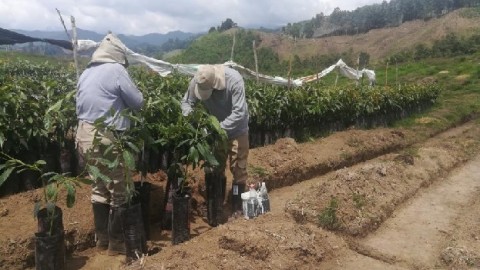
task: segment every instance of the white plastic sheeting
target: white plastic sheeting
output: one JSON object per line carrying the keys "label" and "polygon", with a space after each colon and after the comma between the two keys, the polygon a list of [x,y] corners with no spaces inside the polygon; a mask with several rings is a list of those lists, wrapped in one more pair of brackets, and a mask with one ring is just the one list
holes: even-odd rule
{"label": "white plastic sheeting", "polygon": [[[368,77],[371,86],[375,84],[375,73],[373,70],[363,69],[359,71],[348,66],[340,59],[337,63],[325,69],[319,73],[295,79],[287,79],[282,77],[259,74],[232,61],[225,62],[224,65],[229,66],[235,69],[245,77],[258,78],[259,81],[278,85],[290,85],[298,87],[306,83],[318,80],[336,69],[338,69],[340,73],[348,78],[358,81],[362,78],[364,74]],[[142,63],[160,75],[164,77],[175,71],[185,75],[193,76],[198,68],[202,64],[173,64],[160,60],[139,54],[127,48],[127,58],[130,64]],[[91,40],[78,40],[77,43],[78,44],[77,51],[84,51],[95,48],[99,45],[99,43]]]}
{"label": "white plastic sheeting", "polygon": [[331,72],[338,67],[340,73],[346,77],[355,80],[360,80],[363,76],[365,74],[369,80],[370,85],[374,85],[376,80],[375,71],[367,69],[357,70],[347,66],[341,58],[337,63],[325,69],[320,73],[304,77],[298,78],[303,82],[309,82],[317,80],[325,76]]}
{"label": "white plastic sheeting", "polygon": [[273,77],[268,75],[258,74],[254,71],[244,67],[231,61],[227,62],[223,64],[231,67],[237,70],[244,77],[257,78],[258,75],[258,81],[279,85],[286,85],[301,86],[303,82],[303,81],[299,79],[289,80],[282,77],[277,76]]}

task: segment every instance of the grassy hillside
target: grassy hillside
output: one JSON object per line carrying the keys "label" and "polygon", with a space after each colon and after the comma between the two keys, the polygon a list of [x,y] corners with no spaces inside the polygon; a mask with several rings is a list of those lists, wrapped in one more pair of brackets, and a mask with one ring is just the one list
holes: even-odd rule
{"label": "grassy hillside", "polygon": [[434,41],[441,39],[450,33],[454,33],[459,36],[468,36],[476,33],[480,33],[480,8],[471,8],[469,9],[459,9],[442,17],[426,21],[418,20],[405,23],[397,27],[387,28],[372,30],[368,33],[349,36],[336,36],[314,39],[304,39],[294,40],[290,37],[286,36],[264,33],[261,34],[262,41],[261,46],[273,48],[282,60],[290,59],[293,55],[297,55],[302,59],[318,55],[331,54],[339,54],[343,52],[350,52],[356,56],[361,52],[367,52],[370,56],[371,62],[378,62],[384,58],[401,51],[411,48],[420,43],[427,45],[432,45]]}
{"label": "grassy hillside", "polygon": [[221,63],[230,60],[233,42],[235,37],[235,46],[232,60],[251,69],[255,69],[252,41],[256,41],[260,73],[284,76],[289,73],[296,76],[307,75],[320,71],[342,58],[348,65],[356,68],[359,55],[364,54],[370,58],[368,68],[376,70],[381,66],[386,58],[403,52],[412,50],[420,44],[428,48],[437,41],[443,39],[449,34],[454,34],[460,38],[480,35],[480,8],[458,9],[440,18],[431,19],[427,21],[421,20],[407,22],[397,27],[377,29],[364,34],[336,36],[312,39],[296,39],[282,34],[240,29],[234,29],[221,33],[215,32],[201,37],[182,53],[166,60],[173,62],[192,63]]}

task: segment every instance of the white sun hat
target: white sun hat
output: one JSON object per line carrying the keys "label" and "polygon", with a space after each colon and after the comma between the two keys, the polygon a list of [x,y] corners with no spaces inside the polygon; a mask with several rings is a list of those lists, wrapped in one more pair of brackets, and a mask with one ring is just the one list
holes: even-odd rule
{"label": "white sun hat", "polygon": [[195,85],[194,92],[196,97],[201,100],[205,100],[209,99],[214,89],[217,90],[225,90],[225,67],[222,65],[203,65],[199,67],[199,68],[194,77],[195,81]]}

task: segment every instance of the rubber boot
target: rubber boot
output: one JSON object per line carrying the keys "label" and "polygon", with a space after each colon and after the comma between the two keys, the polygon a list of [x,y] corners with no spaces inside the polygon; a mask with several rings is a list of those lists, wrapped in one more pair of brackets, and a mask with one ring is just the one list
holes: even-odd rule
{"label": "rubber boot", "polygon": [[92,207],[93,211],[94,219],[95,235],[96,247],[98,251],[103,251],[107,249],[109,244],[108,227],[109,221],[110,205],[108,204],[96,203],[92,203]]}
{"label": "rubber boot", "polygon": [[245,190],[246,184],[244,183],[234,183],[232,186],[232,218],[236,218],[243,215],[243,209],[241,195]]}
{"label": "rubber boot", "polygon": [[124,231],[123,225],[125,208],[121,207],[111,207],[109,216],[108,233],[109,242],[108,245],[108,255],[117,255],[121,254],[125,255],[126,253]]}

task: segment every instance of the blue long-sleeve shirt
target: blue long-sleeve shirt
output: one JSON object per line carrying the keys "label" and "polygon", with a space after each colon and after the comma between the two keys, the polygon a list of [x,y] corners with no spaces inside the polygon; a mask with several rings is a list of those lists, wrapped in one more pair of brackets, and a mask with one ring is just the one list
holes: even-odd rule
{"label": "blue long-sleeve shirt", "polygon": [[[125,109],[139,110],[143,104],[143,95],[137,88],[132,81],[127,71],[121,64],[115,63],[91,64],[82,74],[79,79],[77,86],[76,103],[76,111],[78,120],[82,120],[87,122],[92,123],[100,117],[107,116],[105,122],[108,125],[113,125],[118,130],[124,130],[130,128],[130,121],[127,117],[122,117],[118,114]],[[112,110],[115,115],[110,115]]]}
{"label": "blue long-sleeve shirt", "polygon": [[[248,123],[249,119],[248,106],[246,101],[244,83],[242,76],[235,70],[227,67],[226,67],[225,68],[225,83],[226,89],[222,90],[214,90],[209,99],[202,101],[208,112],[216,117],[220,123],[221,127],[225,130],[229,139],[234,139],[248,132]],[[195,81],[193,78],[190,82],[188,89],[183,98],[181,105],[183,114],[188,115],[192,110],[192,106],[200,100],[194,94]]]}

